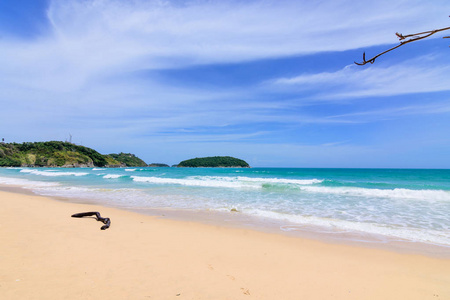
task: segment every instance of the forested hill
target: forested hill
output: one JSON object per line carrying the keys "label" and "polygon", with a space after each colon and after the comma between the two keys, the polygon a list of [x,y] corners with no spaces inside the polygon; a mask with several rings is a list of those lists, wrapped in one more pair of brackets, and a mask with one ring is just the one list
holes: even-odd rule
{"label": "forested hill", "polygon": [[26,142],[21,144],[17,143],[0,143],[0,166],[23,167],[122,167],[129,165],[109,155],[103,155],[93,149],[86,147],[66,142],[53,141],[47,142]]}
{"label": "forested hill", "polygon": [[147,165],[143,160],[137,157],[133,154],[129,153],[122,153],[122,152],[118,154],[109,154],[109,156],[110,156],[121,163],[122,163],[129,167],[146,167]]}
{"label": "forested hill", "polygon": [[235,158],[228,156],[215,156],[213,157],[196,158],[183,161],[178,164],[178,167],[239,167],[250,168],[249,164],[243,160]]}

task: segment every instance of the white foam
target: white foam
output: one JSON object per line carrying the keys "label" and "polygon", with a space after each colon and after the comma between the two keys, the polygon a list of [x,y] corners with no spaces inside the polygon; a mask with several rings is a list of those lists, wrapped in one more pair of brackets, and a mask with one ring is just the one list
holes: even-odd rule
{"label": "white foam", "polygon": [[268,184],[285,184],[306,185],[315,184],[323,182],[323,180],[317,179],[287,179],[273,178],[253,177],[237,176],[231,177],[209,176],[193,176],[187,178],[193,178],[198,179],[224,181],[230,182],[235,182],[237,181],[245,183],[253,182],[257,183]]}
{"label": "white foam", "polygon": [[323,182],[323,180],[315,179],[289,179],[269,178],[258,178],[244,177],[238,176],[237,179],[241,181],[257,182],[261,183],[272,184],[287,184],[304,185],[308,185],[317,184]]}
{"label": "white foam", "polygon": [[131,172],[136,171],[136,169],[124,169],[124,171]]}
{"label": "white foam", "polygon": [[420,200],[437,201],[435,200],[444,201],[450,201],[450,191],[438,190],[413,190],[400,188],[392,189],[373,189],[350,187],[325,187],[307,186],[302,187],[298,187],[303,191],[314,193],[319,193],[344,195],[353,196],[373,197],[382,198],[392,198],[411,199]]}
{"label": "white foam", "polygon": [[181,179],[156,177],[146,177],[132,176],[133,180],[137,182],[147,182],[157,184],[175,184],[189,186],[219,187],[234,188],[245,188],[258,189],[262,188],[264,184],[283,184],[306,185],[310,185],[319,183],[323,180],[313,179],[302,180],[290,179],[264,178],[255,178],[238,176],[236,177],[204,176],[193,176]]}
{"label": "white foam", "polygon": [[[145,208],[158,206],[156,200],[154,199],[159,197],[152,196],[140,190],[127,188],[114,189],[104,188],[93,188],[69,186],[58,186],[54,187],[41,187],[33,188],[33,191],[40,195],[46,196],[68,198],[75,202],[79,199],[86,199],[90,203],[97,203],[110,206],[111,205],[130,208]],[[167,205],[167,198],[163,197],[165,201],[159,201],[161,202],[159,206]]]}
{"label": "white foam", "polygon": [[92,171],[100,171],[105,170],[107,169],[101,168],[93,168]]}
{"label": "white foam", "polygon": [[111,174],[106,174],[108,175],[104,175],[103,178],[108,179],[116,179],[124,176],[125,175]]}
{"label": "white foam", "polygon": [[273,178],[251,177],[238,176],[232,177],[208,176],[195,176],[187,178],[193,178],[202,180],[213,180],[229,182],[235,182],[237,181],[245,183],[254,182],[252,183],[273,184],[287,184],[304,185],[308,185],[317,184],[323,182],[323,180],[315,179],[285,179]]}
{"label": "white foam", "polygon": [[[285,221],[298,226],[298,230],[305,226],[316,226],[320,228],[324,228],[330,232],[362,232],[370,234],[382,235],[387,237],[411,241],[429,243],[450,246],[450,232],[419,228],[405,227],[393,225],[364,222],[352,222],[350,221],[310,216],[290,215],[276,212],[254,209],[244,210],[241,212],[256,216]],[[296,230],[295,226],[289,225],[291,226],[281,227],[282,230]]]}
{"label": "white foam", "polygon": [[32,181],[27,179],[15,178],[4,177],[0,177],[0,184],[16,186],[20,186],[26,188],[45,187],[49,187],[58,186],[59,184],[60,183],[52,182],[48,182]]}
{"label": "white foam", "polygon": [[44,171],[29,169],[24,169],[19,172],[25,173],[29,173],[35,175],[52,177],[63,176],[84,176],[89,174],[90,173],[80,172],[62,172],[55,170],[48,170]]}
{"label": "white foam", "polygon": [[240,182],[225,181],[215,180],[209,180],[204,178],[200,179],[189,178],[183,179],[170,178],[152,177],[147,177],[131,176],[132,180],[138,182],[145,182],[157,184],[172,184],[188,186],[216,187],[239,188],[259,188],[259,186],[246,185]]}

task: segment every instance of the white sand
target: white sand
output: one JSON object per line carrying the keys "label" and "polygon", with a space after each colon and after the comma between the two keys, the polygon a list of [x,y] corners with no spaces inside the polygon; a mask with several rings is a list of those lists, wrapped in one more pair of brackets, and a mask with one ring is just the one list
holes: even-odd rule
{"label": "white sand", "polygon": [[[0,299],[226,299],[384,299],[450,299],[450,260],[351,246],[330,244],[304,239],[240,229],[233,229],[190,222],[172,221],[109,208],[81,204],[65,203],[41,197],[4,192],[0,192]],[[101,223],[91,218],[70,218],[72,214],[86,211],[100,211],[102,216],[112,218],[111,228],[101,232]]]}

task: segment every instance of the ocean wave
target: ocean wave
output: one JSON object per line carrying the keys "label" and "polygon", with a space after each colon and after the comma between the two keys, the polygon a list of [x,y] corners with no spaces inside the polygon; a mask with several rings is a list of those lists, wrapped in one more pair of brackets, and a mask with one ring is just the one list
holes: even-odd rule
{"label": "ocean wave", "polygon": [[116,179],[122,177],[126,176],[125,175],[111,174],[107,174],[103,176],[103,178],[108,179]]}
{"label": "ocean wave", "polygon": [[105,170],[107,169],[101,168],[93,168],[92,171],[100,171]]}
{"label": "ocean wave", "polygon": [[62,172],[55,170],[49,170],[43,171],[27,169],[24,169],[19,172],[24,173],[29,173],[35,175],[52,177],[63,176],[84,176],[89,174],[90,173],[80,172]]}
{"label": "ocean wave", "polygon": [[[129,188],[97,188],[78,186],[39,186],[32,189],[36,194],[44,196],[70,199],[71,202],[78,202],[81,200],[88,203],[119,207],[124,208],[133,208],[131,209],[154,207],[155,205],[155,197],[148,194],[141,190]],[[161,206],[165,203],[167,207],[167,198],[164,198],[165,201],[161,201]]]}
{"label": "ocean wave", "polygon": [[323,180],[315,179],[290,179],[268,178],[260,178],[242,177],[240,176],[236,178],[241,181],[248,182],[254,182],[270,184],[284,184],[305,185],[309,185],[318,184],[323,182]]}
{"label": "ocean wave", "polygon": [[187,186],[215,187],[238,188],[258,188],[257,186],[245,185],[240,182],[224,181],[213,180],[201,179],[188,178],[182,179],[171,178],[151,177],[147,177],[131,176],[132,180],[138,182],[144,182],[158,184],[173,184]]}
{"label": "ocean wave", "polygon": [[58,184],[60,183],[52,182],[47,182],[33,181],[26,179],[16,178],[4,177],[0,177],[0,184],[16,186],[20,186],[25,188],[46,187],[52,187],[60,185]]}
{"label": "ocean wave", "polygon": [[410,199],[418,200],[439,201],[450,201],[450,191],[438,190],[414,190],[401,188],[391,189],[374,189],[350,187],[332,187],[310,186],[303,186],[299,188],[300,190],[311,193],[321,193],[338,195],[357,196],[381,198],[387,198]]}
{"label": "ocean wave", "polygon": [[265,178],[237,177],[204,176],[193,176],[180,179],[174,178],[150,177],[131,176],[132,179],[137,182],[145,182],[157,184],[174,184],[188,186],[218,187],[233,188],[249,188],[258,189],[263,188],[265,184],[284,184],[307,185],[323,182],[321,180],[315,179],[302,180],[290,179]]}
{"label": "ocean wave", "polygon": [[242,210],[242,212],[254,216],[289,222],[291,225],[281,226],[280,229],[285,231],[298,230],[303,230],[307,225],[309,231],[311,226],[318,227],[317,231],[332,233],[359,232],[369,234],[385,236],[391,239],[395,239],[406,240],[416,242],[430,243],[439,245],[450,246],[450,232],[419,228],[406,227],[389,224],[383,224],[364,222],[355,222],[343,220],[315,217],[317,216],[308,216],[292,215],[276,212],[254,209]]}
{"label": "ocean wave", "polygon": [[124,169],[124,171],[131,172],[136,171],[136,169]]}

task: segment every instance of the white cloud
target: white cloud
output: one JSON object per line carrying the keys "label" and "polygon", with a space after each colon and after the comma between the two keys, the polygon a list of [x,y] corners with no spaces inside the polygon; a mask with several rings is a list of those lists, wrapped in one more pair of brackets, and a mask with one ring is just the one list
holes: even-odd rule
{"label": "white cloud", "polygon": [[395,42],[393,31],[405,29],[413,31],[437,27],[446,21],[445,17],[439,18],[443,11],[450,8],[448,1],[438,0],[428,3],[421,1],[352,1],[348,0],[320,1],[171,1],[153,0],[117,1],[93,0],[89,1],[74,0],[70,1],[52,1],[48,10],[48,19],[51,25],[50,30],[46,35],[30,40],[0,39],[0,79],[6,85],[55,92],[72,92],[92,85],[109,77],[145,69],[176,68],[198,64],[238,62],[273,57],[296,55],[326,51],[339,51]]}
{"label": "white cloud", "polygon": [[417,31],[440,26],[447,20],[445,16],[439,17],[450,5],[447,1],[439,0],[428,3],[421,1],[361,1],[341,0],[313,2],[306,1],[187,1],[181,5],[179,1],[98,1],[53,1],[48,14],[57,40],[69,51],[82,54],[86,58],[96,62],[107,61],[109,56],[132,63],[129,59],[138,58],[141,64],[144,60],[147,68],[176,67],[180,64],[188,64],[239,61],[278,56],[302,54],[323,51],[339,51],[395,42],[394,32],[405,30]]}
{"label": "white cloud", "polygon": [[327,118],[332,119],[337,119],[341,118],[350,119],[357,119],[361,118],[365,122],[369,122],[377,119],[384,118],[394,118],[411,115],[420,115],[439,114],[443,114],[450,113],[450,102],[449,100],[439,103],[434,103],[419,105],[412,105],[390,108],[386,108],[377,110],[373,110],[358,112],[341,114],[327,117]]}
{"label": "white cloud", "polygon": [[371,66],[367,68],[363,68],[355,65],[350,65],[342,69],[335,72],[327,72],[311,74],[304,74],[299,76],[288,78],[281,78],[271,81],[268,85],[276,89],[311,90],[316,90],[315,97],[322,99],[342,99],[398,95],[420,93],[446,91],[450,91],[450,65],[440,61],[435,57],[421,58],[394,64],[387,66]]}
{"label": "white cloud", "polygon": [[414,31],[438,27],[447,20],[442,11],[450,10],[450,2],[442,0],[436,0],[431,3],[420,1],[353,1],[349,0],[307,1],[142,1],[73,0],[69,1],[52,1],[48,11],[48,18],[51,25],[51,32],[34,40],[24,41],[1,40],[0,45],[2,70],[0,76],[7,77],[8,81],[32,87],[59,91],[76,89],[85,85],[88,81],[115,73],[130,72],[141,69],[174,68],[195,64],[238,62],[263,58],[312,53],[323,51],[339,51],[396,42],[394,31],[410,30]]}

